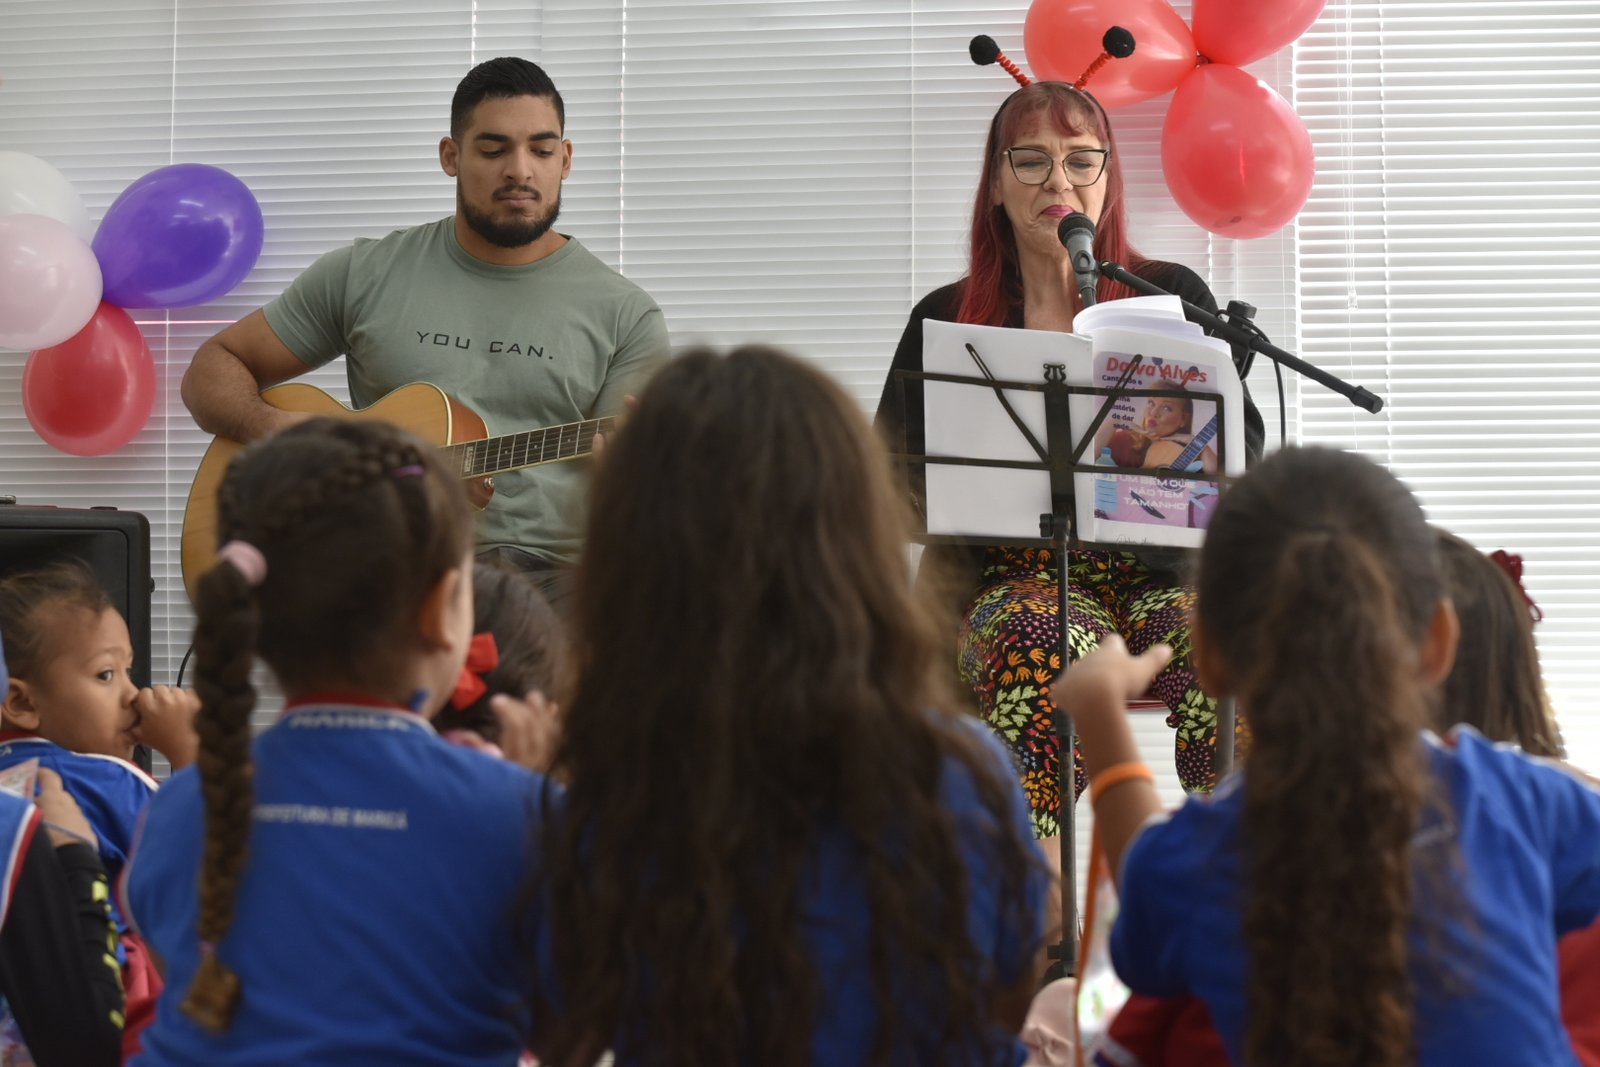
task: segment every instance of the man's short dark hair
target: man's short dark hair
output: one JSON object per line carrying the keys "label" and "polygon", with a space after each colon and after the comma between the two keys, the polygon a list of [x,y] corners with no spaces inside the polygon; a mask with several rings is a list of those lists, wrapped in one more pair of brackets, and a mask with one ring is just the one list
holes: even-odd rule
{"label": "man's short dark hair", "polygon": [[464,135],[470,112],[483,100],[530,96],[551,99],[563,131],[565,122],[564,103],[553,82],[540,66],[518,57],[499,57],[477,64],[458,84],[451,104],[451,136],[458,140]]}

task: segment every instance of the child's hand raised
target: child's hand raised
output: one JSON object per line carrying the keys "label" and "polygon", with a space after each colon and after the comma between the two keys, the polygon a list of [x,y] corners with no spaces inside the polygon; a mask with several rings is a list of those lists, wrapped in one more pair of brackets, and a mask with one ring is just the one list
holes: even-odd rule
{"label": "child's hand raised", "polygon": [[1086,718],[1124,711],[1127,701],[1144,693],[1156,676],[1172,658],[1172,649],[1165,644],[1155,646],[1138,656],[1130,655],[1122,638],[1114,633],[1105,636],[1095,650],[1075,663],[1050,690],[1056,705],[1066,708],[1076,723]]}
{"label": "child's hand raised", "polygon": [[535,771],[542,773],[549,769],[559,743],[561,732],[558,706],[535,689],[521,699],[502,694],[491,698],[490,706],[500,723],[500,746],[504,758]]}
{"label": "child's hand raised", "polygon": [[170,686],[154,686],[140,690],[134,700],[134,707],[140,718],[134,732],[139,741],[153,748],[166,757],[174,770],[179,770],[195,761],[199,743],[192,724],[201,702],[192,691]]}
{"label": "child's hand raised", "polygon": [[[1158,644],[1139,656],[1131,656],[1121,636],[1108,633],[1093,652],[1073,665],[1051,689],[1053,701],[1070,715],[1080,743],[1102,846],[1110,870],[1120,879],[1122,855],[1140,826],[1162,807],[1149,770],[1143,767],[1138,747],[1125,713],[1128,699],[1141,695],[1172,658],[1172,648]],[[1125,774],[1111,781],[1111,792],[1101,791],[1102,774],[1120,766]]]}

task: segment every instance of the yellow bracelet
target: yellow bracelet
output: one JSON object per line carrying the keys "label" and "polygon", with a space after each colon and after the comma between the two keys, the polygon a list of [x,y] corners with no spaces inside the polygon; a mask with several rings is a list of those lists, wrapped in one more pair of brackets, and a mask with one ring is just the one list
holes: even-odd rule
{"label": "yellow bracelet", "polygon": [[1128,761],[1116,764],[1101,771],[1090,779],[1089,787],[1091,795],[1091,802],[1098,800],[1103,793],[1115,786],[1134,780],[1146,781],[1154,784],[1154,775],[1149,766],[1139,761]]}

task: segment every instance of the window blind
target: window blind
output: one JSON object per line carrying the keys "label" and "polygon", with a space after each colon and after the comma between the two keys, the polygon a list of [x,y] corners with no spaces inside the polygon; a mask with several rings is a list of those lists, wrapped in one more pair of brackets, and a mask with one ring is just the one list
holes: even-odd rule
{"label": "window blind", "polygon": [[1367,0],[1333,0],[1294,53],[1297,107],[1311,129],[1318,157],[1318,179],[1299,226],[1304,355],[1322,367],[1375,389],[1388,405],[1374,418],[1319,390],[1304,392],[1304,438],[1363,451],[1391,468],[1418,492],[1432,519],[1486,549],[1505,548],[1526,556],[1526,586],[1545,611],[1537,634],[1547,681],[1574,759],[1591,767],[1600,763],[1600,669],[1592,650],[1600,633],[1600,480],[1594,410],[1600,387],[1595,350],[1600,321],[1593,286],[1600,263],[1600,190],[1592,180],[1600,141],[1600,86],[1592,72],[1600,47],[1600,5],[1588,0],[1469,0],[1449,5]]}

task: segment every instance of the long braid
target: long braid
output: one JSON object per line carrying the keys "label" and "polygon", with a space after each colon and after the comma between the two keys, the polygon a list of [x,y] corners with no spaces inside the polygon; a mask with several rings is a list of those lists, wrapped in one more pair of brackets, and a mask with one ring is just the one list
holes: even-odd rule
{"label": "long braid", "polygon": [[429,503],[419,455],[413,448],[386,449],[377,457],[380,470],[392,479],[411,538],[420,545],[428,545],[432,529],[429,513]]}
{"label": "long braid", "polygon": [[203,576],[197,588],[196,683],[202,706],[194,724],[201,743],[197,763],[206,811],[204,848],[199,886],[198,932],[202,944],[199,965],[182,1004],[182,1010],[203,1027],[216,1032],[226,1029],[241,993],[239,977],[220,959],[215,949],[233,923],[237,887],[246,862],[253,800],[250,717],[257,700],[250,676],[259,625],[259,611],[249,582],[231,563],[224,562]]}
{"label": "long braid", "polygon": [[197,765],[205,811],[205,837],[199,881],[198,931],[201,957],[181,1009],[203,1027],[216,1032],[226,1029],[243,993],[240,977],[220,958],[218,947],[234,923],[237,891],[246,865],[254,802],[251,717],[257,697],[249,676],[257,652],[268,658],[280,679],[313,658],[378,648],[389,639],[385,626],[345,628],[346,648],[335,650],[307,635],[307,627],[293,615],[305,596],[294,578],[274,580],[280,569],[316,571],[304,561],[315,534],[300,535],[317,516],[370,486],[392,486],[402,556],[415,564],[403,581],[425,588],[470,539],[470,524],[448,522],[449,510],[460,501],[432,499],[461,491],[422,450],[392,427],[319,419],[278,435],[288,444],[280,452],[306,448],[305,437],[326,437],[345,444],[345,459],[305,476],[292,469],[302,465],[255,447],[235,459],[218,493],[218,527],[225,540],[247,540],[268,560],[269,575],[258,590],[232,562],[223,559],[201,578],[196,590],[196,689],[202,703],[195,724],[200,743]]}
{"label": "long braid", "polygon": [[251,528],[259,531],[265,544],[274,544],[291,535],[311,516],[325,509],[331,500],[341,495],[353,493],[380,480],[393,469],[407,463],[418,463],[417,451],[382,443],[362,442],[354,453],[342,464],[328,468],[321,476],[307,479],[284,495],[273,509],[252,517]]}

